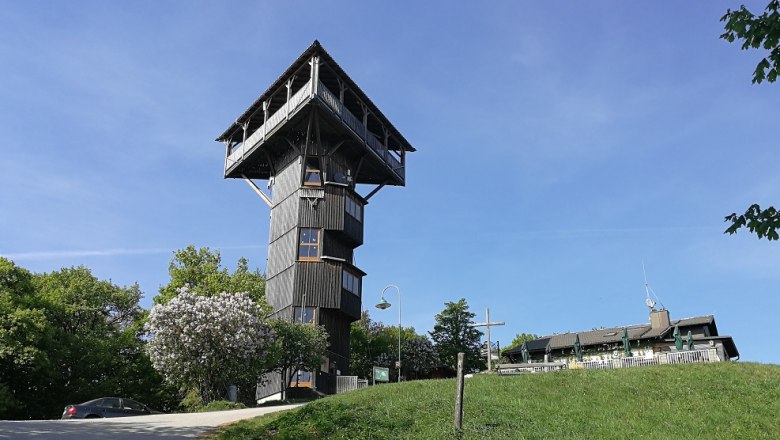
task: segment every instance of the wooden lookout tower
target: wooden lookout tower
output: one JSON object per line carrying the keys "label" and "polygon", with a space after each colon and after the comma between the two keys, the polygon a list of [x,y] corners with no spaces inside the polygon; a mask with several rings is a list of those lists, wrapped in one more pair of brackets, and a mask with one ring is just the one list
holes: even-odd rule
{"label": "wooden lookout tower", "polygon": [[[364,208],[370,198],[386,185],[405,186],[406,153],[416,151],[316,40],[293,63],[217,140],[225,144],[224,177],[245,179],[270,207],[270,234],[268,247],[266,297],[273,309],[275,318],[300,321],[324,326],[330,336],[330,347],[318,372],[299,372],[298,382],[308,384],[324,392],[335,391],[335,376],[349,374],[350,323],[360,318],[363,277],[367,274],[354,264],[354,249],[363,244],[364,228]],[[276,377],[265,387],[258,388],[258,399],[280,391],[281,377]],[[251,179],[267,180],[270,195],[266,195]],[[366,184],[367,195],[360,195],[357,184]]]}

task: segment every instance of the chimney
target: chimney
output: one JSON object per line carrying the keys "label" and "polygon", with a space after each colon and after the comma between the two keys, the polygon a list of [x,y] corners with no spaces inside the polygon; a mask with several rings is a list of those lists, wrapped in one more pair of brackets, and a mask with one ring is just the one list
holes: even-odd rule
{"label": "chimney", "polygon": [[659,310],[651,310],[650,314],[651,328],[654,329],[665,329],[671,326],[670,322],[669,311],[665,309]]}

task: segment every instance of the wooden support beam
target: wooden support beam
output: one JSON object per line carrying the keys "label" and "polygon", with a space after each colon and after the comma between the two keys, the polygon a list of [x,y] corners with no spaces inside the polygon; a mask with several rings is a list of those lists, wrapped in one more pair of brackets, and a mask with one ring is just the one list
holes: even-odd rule
{"label": "wooden support beam", "polygon": [[366,201],[367,201],[380,190],[386,185],[386,182],[383,182],[383,183],[379,185],[366,196],[362,198]]}
{"label": "wooden support beam", "polygon": [[271,200],[254,182],[243,174],[241,174],[242,177],[247,183],[265,202],[270,208],[274,208]]}
{"label": "wooden support beam", "polygon": [[345,140],[342,140],[336,144],[333,148],[328,151],[327,156],[332,156],[345,142]]}
{"label": "wooden support beam", "polygon": [[314,111],[310,112],[307,127],[305,142],[303,150],[301,172],[299,184],[303,184],[305,178],[307,159],[309,152],[309,146],[311,139],[311,134],[314,116]]}
{"label": "wooden support beam", "polygon": [[272,176],[276,176],[276,172],[274,164],[269,152],[267,150],[263,150],[265,156],[268,161]]}
{"label": "wooden support beam", "polygon": [[358,176],[364,162],[366,156],[365,154],[359,158],[358,164],[356,168],[354,176],[353,175],[352,187],[355,189]]}
{"label": "wooden support beam", "polygon": [[294,142],[289,139],[285,137],[284,139],[288,144],[297,154],[301,154],[301,150],[298,146],[294,144]]}

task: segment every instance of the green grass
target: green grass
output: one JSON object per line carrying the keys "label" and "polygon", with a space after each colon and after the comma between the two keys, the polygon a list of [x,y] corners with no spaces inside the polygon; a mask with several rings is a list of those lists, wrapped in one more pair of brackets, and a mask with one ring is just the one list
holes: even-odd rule
{"label": "green grass", "polygon": [[[464,422],[462,439],[551,439],[582,438],[605,439],[643,438],[652,439],[687,438],[780,439],[780,366],[745,363],[719,363],[715,364],[681,365],[609,370],[575,370],[520,376],[479,375],[466,381],[464,395]],[[454,380],[435,380],[383,385],[314,401],[299,409],[243,421],[223,429],[214,437],[223,440],[252,439],[456,439],[453,424]]]}

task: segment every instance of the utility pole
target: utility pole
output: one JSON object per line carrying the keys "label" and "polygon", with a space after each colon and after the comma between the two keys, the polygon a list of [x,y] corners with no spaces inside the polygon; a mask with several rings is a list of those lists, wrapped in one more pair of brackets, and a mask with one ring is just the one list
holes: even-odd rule
{"label": "utility pole", "polygon": [[486,322],[482,323],[478,323],[470,324],[470,326],[475,327],[486,327],[487,347],[487,363],[488,371],[492,371],[492,353],[491,342],[490,327],[495,326],[501,326],[505,325],[505,322],[490,322],[490,315],[489,308],[486,308]]}

